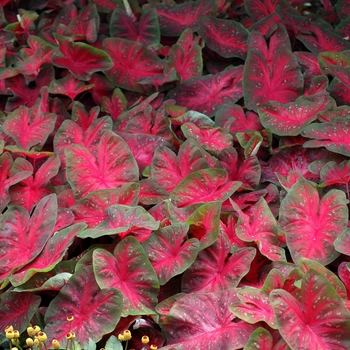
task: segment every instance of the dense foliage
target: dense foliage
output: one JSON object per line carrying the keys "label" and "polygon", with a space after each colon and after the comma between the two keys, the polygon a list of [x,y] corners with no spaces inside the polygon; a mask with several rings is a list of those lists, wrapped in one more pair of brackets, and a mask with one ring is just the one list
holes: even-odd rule
{"label": "dense foliage", "polygon": [[[71,330],[81,346],[92,350],[96,344],[116,349],[126,346],[114,337],[130,329],[129,349],[156,346],[160,349],[259,350],[350,350],[350,234],[349,223],[350,137],[350,1],[258,0],[137,1],[133,0],[0,0],[0,275],[0,346],[9,346],[3,330],[12,325],[24,338],[29,321],[44,330],[49,342],[56,338],[64,349]],[[150,342],[142,345],[140,337],[148,335]]]}

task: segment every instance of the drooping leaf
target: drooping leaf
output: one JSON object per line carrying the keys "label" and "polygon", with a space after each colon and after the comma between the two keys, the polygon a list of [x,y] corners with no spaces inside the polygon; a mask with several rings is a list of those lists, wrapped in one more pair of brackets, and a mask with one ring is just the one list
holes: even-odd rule
{"label": "drooping leaf", "polygon": [[171,278],[184,272],[195,260],[199,251],[199,244],[198,240],[194,238],[186,239],[189,226],[181,223],[165,227],[153,233],[147,241],[143,242],[143,246],[158,277],[160,285],[163,285],[168,282]]}
{"label": "drooping leaf", "polygon": [[270,0],[266,1],[260,0],[244,0],[245,7],[248,14],[252,19],[256,22],[263,19],[265,17],[275,12],[277,6],[282,6],[283,10],[285,11],[291,6],[288,6],[289,2],[286,2],[282,0]]}
{"label": "drooping leaf", "polygon": [[116,37],[126,39],[131,41],[138,42],[147,46],[159,44],[160,38],[160,31],[157,16],[155,9],[144,10],[138,20],[133,14],[130,14],[125,11],[121,9],[117,9],[113,11],[110,20],[110,37]]}
{"label": "drooping leaf", "polygon": [[302,94],[303,80],[300,68],[297,61],[290,48],[288,35],[284,27],[279,26],[277,30],[271,35],[268,47],[264,36],[258,32],[252,32],[249,37],[248,42],[248,54],[245,62],[243,78],[244,98],[245,104],[248,109],[257,110],[258,105],[273,100],[282,103],[286,103],[293,102],[298,96]]}
{"label": "drooping leaf", "polygon": [[330,122],[324,123],[313,123],[306,127],[304,129],[301,133],[302,136],[313,139],[312,140],[306,141],[303,146],[309,148],[324,147],[330,151],[336,153],[342,154],[346,156],[350,156],[350,144],[348,140],[350,139],[350,117],[340,117],[334,119]]}
{"label": "drooping leaf", "polygon": [[149,92],[153,89],[152,84],[141,85],[137,83],[145,78],[157,76],[163,76],[163,72],[165,64],[161,59],[151,54],[151,52],[143,45],[139,43],[120,38],[106,38],[103,43],[103,48],[111,57],[114,64],[105,74],[117,87],[123,88],[132,91],[145,92]]}
{"label": "drooping leaf", "polygon": [[299,135],[301,130],[312,122],[317,119],[317,114],[322,111],[330,108],[331,106],[327,98],[313,98],[301,96],[294,102],[284,104],[273,101],[265,103],[257,108],[261,122],[264,127],[270,129],[275,134],[281,136],[294,136]]}
{"label": "drooping leaf", "polygon": [[174,99],[178,105],[184,106],[188,108],[205,114],[211,118],[223,103],[234,103],[240,99],[243,95],[242,82],[243,74],[243,66],[239,66],[229,68],[215,75],[210,75],[194,78],[180,84],[174,89],[169,92],[166,97],[168,99]]}
{"label": "drooping leaf", "polygon": [[85,43],[79,42],[74,42],[71,38],[62,36],[57,34],[54,34],[56,40],[59,46],[59,52],[55,53],[52,59],[52,63],[57,67],[66,68],[78,79],[88,81],[94,72],[105,71],[113,67],[113,62],[108,54],[104,51],[93,47]]}
{"label": "drooping leaf", "polygon": [[185,295],[177,299],[166,316],[161,322],[161,326],[169,345],[162,348],[165,350],[176,349],[181,350],[210,349],[229,349],[231,350],[240,349],[245,345],[256,326],[243,322],[232,322],[234,317],[228,309],[228,305],[232,304],[237,298],[235,289],[228,289],[223,291],[208,293],[193,293]]}
{"label": "drooping leaf", "polygon": [[178,207],[183,207],[200,202],[208,202],[220,200],[223,201],[228,198],[240,187],[241,183],[236,181],[228,182],[228,176],[226,171],[222,169],[202,169],[204,170],[199,170],[190,174],[183,180],[182,180],[172,192],[170,198]]}
{"label": "drooping leaf", "polygon": [[300,301],[298,300],[285,290],[277,289],[271,292],[270,297],[276,317],[280,327],[279,331],[288,344],[293,349],[299,349],[303,348],[332,349],[347,350],[350,345],[350,340],[348,336],[350,327],[350,314],[333,287],[321,274],[311,269],[303,276],[301,286],[301,296]]}
{"label": "drooping leaf", "polygon": [[301,257],[312,259],[326,266],[340,255],[335,249],[333,244],[334,240],[338,237],[347,226],[348,217],[347,202],[344,192],[337,190],[332,190],[328,192],[321,198],[317,190],[311,183],[306,180],[301,178],[290,190],[282,201],[280,210],[279,223],[281,231],[286,235],[287,245],[291,253],[294,262],[297,263]]}
{"label": "drooping leaf", "polygon": [[250,242],[254,241],[257,245],[260,252],[272,261],[282,261],[286,259],[284,250],[278,246],[278,230],[277,223],[269,207],[262,196],[254,206],[252,210],[254,214],[250,216],[246,214],[232,201],[234,208],[238,213],[238,220],[236,224],[236,234],[242,241]]}
{"label": "drooping leaf", "polygon": [[23,207],[15,206],[10,207],[0,218],[0,250],[1,254],[0,261],[0,281],[2,281],[7,277],[36,258],[40,253],[53,231],[56,222],[57,210],[57,201],[55,195],[49,195],[41,200],[35,209],[31,217]]}
{"label": "drooping leaf", "polygon": [[[54,338],[58,340],[62,346],[67,343],[66,336],[70,330],[74,329],[77,341],[81,344],[88,342],[90,337],[95,342],[99,341],[103,335],[112,332],[120,319],[123,302],[121,292],[114,288],[107,288],[100,289],[95,280],[92,266],[79,268],[68,281],[67,285],[63,287],[59,293],[51,302],[46,312],[45,317],[46,324],[45,331],[47,333],[49,341]],[[73,322],[67,322],[67,316],[74,316]]]}
{"label": "drooping leaf", "polygon": [[107,130],[102,136],[96,148],[96,156],[83,146],[77,145],[71,145],[65,151],[67,159],[67,178],[71,185],[77,197],[81,197],[86,195],[91,192],[102,189],[114,188],[119,187],[125,183],[138,181],[138,167],[128,147],[122,139],[111,131]]}
{"label": "drooping leaf", "polygon": [[116,189],[108,189],[95,191],[90,193],[77,202],[73,207],[71,207],[75,217],[75,222],[85,222],[90,227],[95,227],[108,217],[106,210],[108,207],[117,204],[121,204],[131,206],[136,206],[138,203],[138,198],[140,187],[138,183],[127,183]]}
{"label": "drooping leaf", "polygon": [[254,257],[256,252],[254,248],[245,248],[238,250],[232,255],[230,253],[231,244],[227,236],[222,232],[213,244],[201,251],[195,261],[185,272],[182,279],[182,291],[186,293],[199,292],[217,292],[221,290],[225,290],[236,287],[240,281],[249,270],[250,265]]}
{"label": "drooping leaf", "polygon": [[40,149],[45,143],[50,133],[53,131],[57,115],[49,113],[42,113],[34,114],[31,109],[30,109],[25,106],[21,106],[8,115],[3,125],[3,131],[14,139],[16,143],[21,149],[28,150],[33,146],[38,145]]}
{"label": "drooping leaf", "polygon": [[159,228],[159,222],[154,219],[143,207],[139,206],[132,207],[120,204],[116,204],[105,209],[107,218],[99,224],[93,228],[88,229],[82,232],[78,237],[84,238],[88,237],[97,238],[101,236],[117,234],[123,238],[130,234],[135,235],[138,239],[138,241],[142,242],[150,236],[152,230],[155,230]]}
{"label": "drooping leaf", "polygon": [[338,184],[345,185],[347,189],[350,179],[350,161],[345,160],[338,165],[336,161],[327,162],[322,168],[320,174],[320,186],[324,187]]}
{"label": "drooping leaf", "polygon": [[158,279],[150,263],[144,250],[138,241],[134,237],[128,236],[115,247],[114,254],[112,254],[103,249],[96,249],[93,253],[93,261],[94,271],[97,282],[102,289],[111,288],[120,290],[123,297],[123,305],[122,316],[125,317],[129,315],[155,314],[154,308],[157,303],[157,296],[159,288],[159,284]]}
{"label": "drooping leaf", "polygon": [[0,301],[0,328],[3,330],[10,325],[11,325],[21,333],[27,328],[29,323],[41,302],[41,297],[32,293],[18,293],[9,291],[9,292],[1,294]]}
{"label": "drooping leaf", "polygon": [[221,56],[226,58],[237,57],[244,59],[246,58],[247,48],[248,30],[241,24],[233,20],[221,19],[210,16],[202,16],[199,21],[199,33],[203,38],[208,47],[216,52]]}
{"label": "drooping leaf", "polygon": [[195,35],[189,27],[181,34],[176,44],[172,45],[168,55],[169,59],[169,63],[165,69],[166,73],[167,72],[174,68],[180,77],[182,83],[183,82],[189,80],[189,79],[201,76],[203,68],[202,48],[201,41],[200,37]]}

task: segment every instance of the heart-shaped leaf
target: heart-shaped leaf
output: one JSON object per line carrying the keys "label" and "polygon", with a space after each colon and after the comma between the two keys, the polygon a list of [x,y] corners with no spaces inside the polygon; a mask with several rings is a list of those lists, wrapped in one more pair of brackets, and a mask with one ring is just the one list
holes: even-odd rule
{"label": "heart-shaped leaf", "polygon": [[128,236],[116,246],[113,254],[103,249],[96,249],[93,253],[93,266],[97,282],[101,288],[110,288],[117,289],[123,294],[123,305],[122,316],[125,317],[129,315],[155,314],[154,308],[157,303],[157,296],[159,289],[159,282],[151,264],[148,259],[144,250],[138,241],[133,236]]}
{"label": "heart-shaped leaf", "polygon": [[[77,341],[81,344],[88,343],[90,338],[96,343],[106,334],[114,330],[121,316],[122,304],[122,295],[116,288],[105,288],[101,290],[96,283],[92,266],[79,268],[59,293],[51,302],[46,312],[45,317],[46,326],[44,331],[47,333],[49,340],[57,339],[64,347],[67,341],[66,336],[71,330],[75,332]],[[74,317],[73,322],[68,322],[67,317]]]}

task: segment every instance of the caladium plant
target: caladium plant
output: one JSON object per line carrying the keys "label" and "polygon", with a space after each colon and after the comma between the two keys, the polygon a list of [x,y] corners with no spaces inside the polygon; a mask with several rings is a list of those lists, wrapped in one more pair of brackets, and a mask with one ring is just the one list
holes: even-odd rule
{"label": "caladium plant", "polygon": [[[134,0],[0,1],[0,348],[9,349],[9,325],[24,334],[30,322],[39,326],[49,339],[36,348],[69,347],[119,349],[160,349],[321,350],[350,348],[350,231],[349,226],[350,136],[350,86],[349,1],[315,1],[209,0],[174,1]],[[125,335],[130,331],[132,338],[127,344]],[[75,334],[76,344],[68,338]]]}

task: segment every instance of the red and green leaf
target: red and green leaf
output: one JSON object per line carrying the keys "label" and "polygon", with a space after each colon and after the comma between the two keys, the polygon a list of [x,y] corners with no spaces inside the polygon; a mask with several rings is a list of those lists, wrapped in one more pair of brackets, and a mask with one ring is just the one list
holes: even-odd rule
{"label": "red and green leaf", "polygon": [[[114,288],[110,288],[106,287],[101,290],[97,283],[96,284],[92,266],[79,268],[51,302],[46,312],[45,317],[46,324],[45,331],[47,333],[49,340],[57,339],[62,345],[67,343],[66,336],[73,328],[76,335],[76,340],[81,344],[88,343],[90,338],[97,343],[104,335],[113,331],[120,319],[123,302],[121,292]],[[67,322],[67,317],[74,317],[73,322]]]}
{"label": "red and green leaf", "polygon": [[155,314],[154,308],[157,303],[157,296],[159,289],[159,284],[158,279],[149,260],[144,250],[140,244],[135,238],[130,236],[126,238],[117,245],[113,255],[104,249],[96,249],[93,253],[93,264],[96,280],[100,287],[104,289],[109,288],[117,289],[122,293],[123,299],[123,305],[122,316],[125,317],[129,315]]}
{"label": "red and green leaf", "polygon": [[339,254],[334,247],[334,241],[343,231],[347,226],[348,218],[347,201],[344,192],[337,190],[332,190],[328,192],[321,198],[317,190],[311,183],[306,180],[301,178],[290,190],[282,201],[280,210],[279,223],[281,231],[286,235],[287,245],[291,253],[294,262],[297,263],[300,258],[307,258],[312,259],[324,265],[328,264],[337,258]]}

